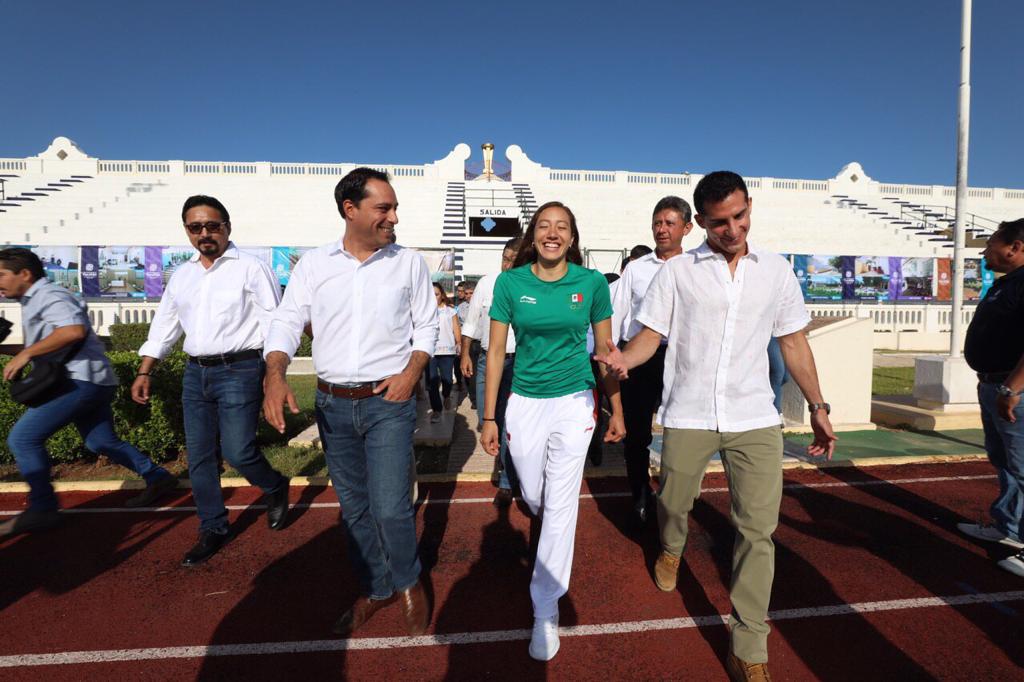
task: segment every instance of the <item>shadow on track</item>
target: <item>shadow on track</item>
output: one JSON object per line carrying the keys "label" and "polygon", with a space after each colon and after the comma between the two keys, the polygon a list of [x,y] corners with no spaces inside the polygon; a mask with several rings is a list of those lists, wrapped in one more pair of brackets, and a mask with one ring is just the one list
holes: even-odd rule
{"label": "shadow on track", "polygon": [[[436,633],[441,634],[522,629],[528,631],[532,628],[533,618],[529,588],[540,524],[531,517],[528,535],[511,524],[509,508],[496,509],[496,519],[484,527],[478,557],[465,576],[454,585],[436,618]],[[547,664],[530,659],[528,651],[528,640],[520,640],[481,644],[456,644],[450,646],[446,680],[514,679],[547,680]],[[577,615],[571,599],[571,585],[570,592],[560,600],[560,626],[577,625]]]}
{"label": "shadow on track", "polygon": [[[789,516],[783,517],[786,525],[814,538],[847,547],[859,547],[880,559],[936,596],[982,592],[995,592],[1021,589],[1019,580],[998,568],[994,562],[1013,551],[997,544],[984,543],[985,557],[950,539],[956,536],[955,524],[965,518],[938,503],[897,485],[889,484],[859,468],[856,479],[881,483],[856,488],[857,494],[874,498],[875,504],[865,504],[818,489],[806,488],[792,490],[791,496],[814,521],[806,521]],[[1022,626],[1017,608],[975,607],[957,608],[961,616],[981,631],[1018,666],[1024,666],[1024,652],[1020,645]],[[835,479],[844,480],[844,475],[826,469]],[[963,544],[971,544],[971,540],[964,537]]]}
{"label": "shadow on track", "polygon": [[[38,590],[57,595],[69,593],[118,566],[146,548],[154,541],[181,523],[194,521],[194,514],[178,513],[159,515],[126,512],[94,514],[83,513],[65,514],[61,525],[50,531],[25,535],[0,541],[0,556],[3,566],[0,584],[0,612]],[[116,491],[90,500],[90,507],[122,507],[130,493]],[[186,490],[178,490],[175,497],[162,500],[162,505],[176,502],[191,503]]]}

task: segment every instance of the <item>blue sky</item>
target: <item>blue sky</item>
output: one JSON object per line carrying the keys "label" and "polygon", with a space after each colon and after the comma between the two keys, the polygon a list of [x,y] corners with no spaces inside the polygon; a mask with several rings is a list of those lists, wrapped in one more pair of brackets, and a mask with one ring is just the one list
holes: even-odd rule
{"label": "blue sky", "polygon": [[[752,176],[825,178],[855,159],[876,179],[893,182],[951,184],[955,181],[956,110],[959,69],[959,0],[662,2],[341,2],[103,2],[85,3],[0,0],[0,41],[5,79],[0,107],[0,157],[38,154],[56,135],[66,135],[99,158],[401,163],[424,163],[442,157],[461,140],[477,151],[483,141],[520,145],[532,159],[550,167],[698,173],[727,167]],[[1024,187],[1024,53],[1019,46],[1024,10],[1021,0],[975,1],[970,182],[974,186]]]}

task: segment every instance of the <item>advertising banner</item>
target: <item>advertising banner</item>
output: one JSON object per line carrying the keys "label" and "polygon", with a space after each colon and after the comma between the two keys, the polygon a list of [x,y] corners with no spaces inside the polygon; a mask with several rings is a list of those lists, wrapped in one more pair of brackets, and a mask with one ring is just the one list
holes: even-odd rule
{"label": "advertising banner", "polygon": [[888,289],[888,300],[894,301],[899,299],[901,295],[903,286],[902,259],[898,257],[888,257],[889,278]]}
{"label": "advertising banner", "polygon": [[164,289],[175,271],[180,265],[192,258],[196,251],[192,246],[173,246],[171,247],[164,247],[161,249],[162,279]]}
{"label": "advertising banner", "polygon": [[104,297],[129,298],[141,298],[145,296],[145,252],[143,246],[99,246],[99,277],[100,295]]}
{"label": "advertising banner", "polygon": [[983,258],[981,260],[980,266],[981,274],[981,280],[982,282],[979,294],[979,298],[983,298],[988,292],[995,280],[995,273],[991,270],[989,270]]}
{"label": "advertising banner", "polygon": [[927,300],[933,298],[934,261],[932,258],[914,257],[910,258],[901,258],[902,287],[897,298],[901,300]]}
{"label": "advertising banner", "polygon": [[793,269],[801,288],[804,298],[808,298],[808,291],[810,282],[808,270],[810,256],[804,255],[793,255]]}
{"label": "advertising banner", "polygon": [[835,256],[819,255],[810,255],[808,259],[807,271],[808,275],[807,299],[812,300],[838,300],[842,299],[841,267],[840,258]]}
{"label": "advertising banner", "polygon": [[848,300],[857,298],[856,293],[856,276],[855,272],[856,264],[856,258],[852,256],[841,256],[839,265],[841,272],[842,299]]}
{"label": "advertising banner", "polygon": [[937,278],[936,297],[939,300],[951,300],[952,281],[951,276],[951,261],[947,258],[936,259]]}
{"label": "advertising banner", "polygon": [[873,300],[882,301],[889,300],[890,296],[889,285],[891,276],[890,265],[890,259],[886,257],[865,256],[855,258],[855,298],[862,300]]}
{"label": "advertising banner", "polygon": [[36,246],[31,249],[41,260],[49,281],[55,283],[71,292],[76,294],[80,293],[79,268],[79,260],[78,247],[72,246]]}
{"label": "advertising banner", "polygon": [[144,246],[145,254],[145,271],[144,282],[145,296],[148,298],[158,298],[162,296],[163,290],[163,276],[162,247],[154,246]]}
{"label": "advertising banner", "polygon": [[80,246],[81,289],[83,297],[88,298],[98,298],[101,294],[99,278],[99,247],[95,246]]}

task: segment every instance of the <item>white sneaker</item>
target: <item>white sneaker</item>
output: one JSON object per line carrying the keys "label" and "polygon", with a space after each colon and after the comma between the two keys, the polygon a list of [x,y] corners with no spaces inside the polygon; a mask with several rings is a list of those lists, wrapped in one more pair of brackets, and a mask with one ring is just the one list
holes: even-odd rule
{"label": "white sneaker", "polygon": [[1024,577],[1024,551],[1020,552],[998,562],[998,566],[1020,577]]}
{"label": "white sneaker", "polygon": [[974,538],[990,542],[995,542],[1018,549],[1024,549],[1024,543],[1020,542],[1009,537],[1004,533],[991,525],[974,523],[958,523],[957,528],[965,534]]}
{"label": "white sneaker", "polygon": [[529,654],[533,659],[541,661],[550,661],[557,653],[560,646],[558,631],[558,615],[551,618],[535,618],[529,650]]}

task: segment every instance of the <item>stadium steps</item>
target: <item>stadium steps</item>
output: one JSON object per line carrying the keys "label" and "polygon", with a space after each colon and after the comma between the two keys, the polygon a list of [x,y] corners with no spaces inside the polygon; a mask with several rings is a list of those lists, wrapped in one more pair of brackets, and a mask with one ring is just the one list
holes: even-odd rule
{"label": "stadium steps", "polygon": [[442,229],[442,244],[446,238],[463,238],[467,237],[465,218],[465,182],[447,182]]}
{"label": "stadium steps", "polygon": [[529,223],[538,206],[534,195],[529,185],[525,183],[513,183],[513,189],[519,204],[521,215],[521,222],[524,227]]}

